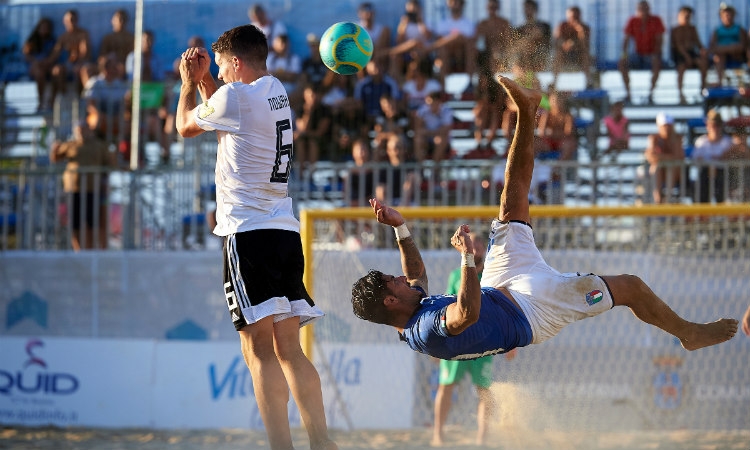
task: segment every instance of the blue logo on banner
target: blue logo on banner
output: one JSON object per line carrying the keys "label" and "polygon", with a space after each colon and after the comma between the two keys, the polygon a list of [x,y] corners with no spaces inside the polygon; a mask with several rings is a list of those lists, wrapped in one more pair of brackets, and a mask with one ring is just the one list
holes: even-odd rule
{"label": "blue logo on banner", "polygon": [[21,296],[14,299],[9,303],[7,308],[6,329],[9,329],[26,318],[29,318],[38,324],[41,328],[47,328],[47,311],[48,307],[47,302],[29,291],[25,291]]}

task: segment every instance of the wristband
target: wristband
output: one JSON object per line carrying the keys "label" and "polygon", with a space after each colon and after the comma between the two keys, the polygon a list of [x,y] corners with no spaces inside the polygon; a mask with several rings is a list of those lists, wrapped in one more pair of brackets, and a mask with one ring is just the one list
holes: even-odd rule
{"label": "wristband", "polygon": [[408,228],[405,223],[404,223],[396,227],[393,227],[396,237],[397,240],[403,240],[411,236],[411,234]]}
{"label": "wristband", "polygon": [[471,253],[465,252],[463,253],[462,254],[462,266],[476,268],[475,264],[474,255]]}

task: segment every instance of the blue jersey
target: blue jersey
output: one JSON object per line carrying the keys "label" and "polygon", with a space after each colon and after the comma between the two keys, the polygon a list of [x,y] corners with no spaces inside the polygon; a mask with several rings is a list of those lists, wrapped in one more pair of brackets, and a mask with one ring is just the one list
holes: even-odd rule
{"label": "blue jersey", "polygon": [[533,339],[531,326],[521,310],[499,290],[485,286],[481,293],[481,310],[479,320],[456,336],[450,335],[446,329],[445,318],[447,306],[457,301],[457,297],[453,295],[440,295],[425,297],[421,302],[421,306],[410,319],[400,336],[413,350],[445,360],[475,359],[483,356],[506,352],[518,347],[529,345]]}

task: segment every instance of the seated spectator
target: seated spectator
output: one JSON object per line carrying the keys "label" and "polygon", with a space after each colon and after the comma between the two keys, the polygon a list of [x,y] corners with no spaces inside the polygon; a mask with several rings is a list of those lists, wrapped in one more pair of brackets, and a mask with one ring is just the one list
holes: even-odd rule
{"label": "seated spectator", "polygon": [[132,53],[134,49],[134,37],[133,33],[126,29],[128,21],[128,12],[123,9],[118,9],[113,15],[111,19],[112,32],[105,35],[102,39],[99,49],[100,58],[112,55],[120,66],[119,73],[126,73],[125,66],[128,55]]}
{"label": "seated spectator", "polygon": [[748,40],[747,31],[741,26],[735,22],[736,9],[724,2],[720,4],[720,12],[719,12],[721,23],[714,31],[711,38],[709,49],[716,69],[720,84],[724,83],[724,74],[726,68],[738,68],[748,62]]}
{"label": "seated spectator", "polygon": [[320,85],[306,85],[303,90],[303,104],[300,110],[296,113],[294,133],[294,161],[304,167],[315,164],[320,158],[321,150],[326,150],[330,135],[332,116],[330,108],[321,102],[322,94]]}
{"label": "seated spectator", "polygon": [[387,143],[390,138],[395,135],[400,137],[407,141],[406,131],[410,128],[410,122],[409,117],[405,111],[400,106],[400,102],[389,95],[383,95],[380,99],[382,115],[376,118],[375,124],[373,129],[375,133],[373,140],[373,146],[377,155],[385,155]]}
{"label": "seated spectator", "polygon": [[375,13],[374,4],[370,1],[359,4],[358,11],[359,25],[363,27],[368,33],[372,41],[373,47],[373,57],[379,60],[386,71],[389,63],[389,49],[391,45],[391,28],[375,20]]}
{"label": "seated spectator", "polygon": [[76,90],[76,95],[80,96],[83,87],[79,77],[81,67],[91,61],[92,56],[89,32],[78,25],[79,16],[77,10],[73,9],[64,12],[63,21],[65,29],[64,33],[60,35],[49,57],[48,61],[54,65],[52,69],[52,93],[49,105],[53,106],[58,94],[67,92],[67,82],[73,82]]}
{"label": "seated spectator", "polygon": [[425,103],[416,111],[414,123],[414,154],[417,162],[422,162],[429,158],[438,163],[448,157],[450,146],[450,132],[453,126],[453,112],[443,101],[444,92],[434,92],[425,97]]}
{"label": "seated spectator", "polygon": [[[665,28],[660,17],[651,14],[648,1],[643,0],[638,2],[636,15],[632,16],[625,25],[622,53],[619,63],[619,67],[626,90],[626,103],[632,102],[631,96],[629,71],[650,69],[652,73],[649,95],[647,101],[650,105],[653,101],[653,92],[657,83],[661,67],[661,50]],[[630,41],[635,42],[635,53],[630,53]]]}
{"label": "seated spectator", "polygon": [[259,28],[263,32],[267,39],[269,47],[271,47],[274,39],[278,36],[288,34],[287,29],[284,23],[278,20],[272,21],[261,4],[257,3],[251,6],[248,11],[248,17],[250,18],[251,24]]}
{"label": "seated spectator", "polygon": [[[658,132],[648,136],[647,148],[645,149],[644,156],[649,165],[649,174],[652,178],[652,193],[654,203],[661,204],[667,201],[673,188],[679,186],[682,176],[682,168],[681,163],[685,160],[685,155],[681,135],[674,131],[674,117],[664,113],[659,113],[656,118],[656,123],[658,127]],[[662,191],[666,189],[666,196]]]}
{"label": "seated spectator", "polygon": [[375,119],[382,114],[380,103],[380,98],[384,95],[388,95],[398,100],[402,99],[399,86],[395,79],[384,72],[382,64],[377,60],[372,59],[366,66],[366,76],[357,81],[354,90],[354,98],[361,103],[366,118],[370,126],[374,125]]}
{"label": "seated spectator", "polygon": [[624,150],[629,149],[629,120],[624,115],[623,111],[625,106],[624,101],[620,100],[613,103],[610,109],[610,113],[602,119],[606,128],[606,133],[609,140],[607,148],[604,153],[606,155],[615,155]]}
{"label": "seated spectator", "polygon": [[344,185],[345,197],[348,201],[348,205],[352,207],[364,206],[368,205],[368,199],[373,198],[375,185],[374,180],[375,174],[373,168],[369,163],[371,162],[371,148],[368,140],[364,138],[359,138],[354,141],[352,145],[352,157],[353,165],[347,168],[345,176]]}
{"label": "seated spectator", "polygon": [[[66,161],[66,167],[63,177],[63,189],[70,197],[68,204],[73,206],[68,216],[72,219],[71,228],[72,247],[74,251],[96,248],[106,248],[106,216],[107,174],[90,171],[84,171],[80,169],[105,168],[113,165],[113,159],[106,142],[97,137],[96,133],[86,123],[74,127],[74,139],[62,143],[58,141],[53,143],[50,154],[50,161],[54,163]],[[81,223],[82,216],[85,223]]]}
{"label": "seated spectator", "polygon": [[[741,202],[746,202],[750,201],[750,146],[748,146],[748,137],[746,128],[743,126],[738,126],[733,129],[732,136],[732,145],[726,155],[726,159],[730,162],[729,171],[729,187],[732,201]],[[739,162],[739,165],[731,164]]]}
{"label": "seated spectator", "polygon": [[130,86],[122,79],[122,75],[118,70],[119,66],[115,58],[108,58],[100,63],[100,73],[93,80],[89,88],[82,94],[86,104],[86,120],[90,128],[96,132],[98,137],[109,143],[114,143],[123,139],[124,127],[125,98]]}
{"label": "seated spectator", "polygon": [[580,71],[584,73],[587,87],[590,83],[590,70],[591,66],[590,57],[590,27],[581,20],[581,9],[577,6],[573,6],[566,9],[566,20],[560,23],[554,31],[555,52],[553,60],[553,77],[552,86],[556,85],[559,73],[563,71]]}
{"label": "seated spectator", "polygon": [[521,65],[523,69],[528,71],[537,72],[546,70],[549,63],[552,37],[552,30],[550,24],[543,21],[538,20],[538,3],[533,0],[525,0],[523,4],[525,23],[515,29],[516,42],[513,47],[516,52],[514,56],[515,62]]}
{"label": "seated spectator", "polygon": [[353,97],[353,83],[354,77],[339,74],[329,71],[324,82],[324,86],[327,91],[323,97],[322,102],[330,107],[333,115],[332,138],[332,161],[342,161],[348,159],[352,152],[352,145],[354,141],[367,135],[370,128],[360,103]]}
{"label": "seated spectator", "polygon": [[[141,81],[151,82],[154,81],[159,82],[163,81],[167,72],[167,68],[164,64],[154,48],[155,44],[155,33],[151,30],[145,30],[142,34],[141,44],[142,44],[141,52],[142,56],[141,63]],[[127,56],[125,64],[127,79],[132,81],[133,79],[135,54],[132,50]]]}
{"label": "seated spectator", "polygon": [[435,28],[436,40],[432,43],[431,47],[436,53],[435,65],[439,68],[439,75],[443,83],[446,75],[456,73],[466,73],[472,76],[475,70],[475,47],[474,43],[475,31],[475,23],[464,15],[465,0],[446,0],[449,16],[439,22]]}
{"label": "seated spectator", "polygon": [[297,54],[293,53],[290,47],[289,38],[286,34],[274,36],[266,63],[268,72],[282,82],[289,96],[290,102],[293,108],[297,108],[300,104],[302,91],[297,91],[298,81],[300,77],[302,68],[301,60]]}
{"label": "seated spectator", "polygon": [[707,134],[697,137],[691,157],[698,169],[697,192],[696,201],[702,203],[710,203],[712,195],[718,204],[726,199],[724,182],[726,173],[724,167],[717,166],[714,162],[726,160],[733,144],[731,137],[725,134],[723,119],[717,110],[709,110],[706,119],[706,126]]}
{"label": "seated spectator", "polygon": [[420,107],[424,104],[424,100],[430,93],[443,91],[442,86],[438,80],[432,77],[432,63],[427,57],[411,61],[407,73],[406,80],[402,86],[402,91],[405,103],[408,109],[412,114]]}
{"label": "seated spectator", "polygon": [[389,201],[393,204],[405,206],[410,205],[414,192],[415,187],[418,186],[418,178],[416,172],[412,169],[406,167],[405,158],[405,144],[402,138],[394,135],[390,137],[387,146],[387,166],[380,169],[377,176],[377,184],[375,192],[375,198],[381,201]]}
{"label": "seated spectator", "polygon": [[321,59],[319,49],[320,39],[313,33],[309,33],[306,38],[309,48],[310,55],[302,61],[300,84],[304,86],[311,84],[323,85],[323,84],[327,74],[330,72]]}
{"label": "seated spectator", "polygon": [[54,26],[53,22],[50,18],[44,17],[39,20],[23,45],[22,51],[29,66],[29,74],[36,84],[38,102],[37,107],[37,111],[42,111],[48,108],[51,109],[52,104],[45,103],[46,87],[51,78],[51,73],[53,64],[50,58],[56,43],[56,39],[54,35]]}
{"label": "seated spectator", "polygon": [[670,34],[670,39],[671,57],[676,66],[677,72],[677,82],[681,105],[687,104],[683,91],[683,81],[685,71],[690,68],[695,68],[700,71],[701,83],[701,91],[705,88],[708,65],[707,52],[701,41],[696,28],[691,22],[693,9],[687,6],[682,6],[678,13],[678,25],[672,28]]}
{"label": "seated spectator", "polygon": [[[396,35],[395,44],[389,51],[390,57],[390,72],[394,79],[401,81],[407,74],[406,69],[412,61],[419,60],[425,58],[429,59],[430,43],[432,39],[432,32],[425,24],[419,0],[407,0],[405,3],[405,11],[398,23]],[[430,59],[430,75],[432,72],[432,62]]]}
{"label": "seated spectator", "polygon": [[566,99],[560,93],[553,91],[549,94],[549,111],[543,112],[539,118],[537,132],[538,136],[536,148],[536,157],[542,160],[551,159],[568,161],[575,159],[578,143],[575,126],[575,120],[567,105]]}

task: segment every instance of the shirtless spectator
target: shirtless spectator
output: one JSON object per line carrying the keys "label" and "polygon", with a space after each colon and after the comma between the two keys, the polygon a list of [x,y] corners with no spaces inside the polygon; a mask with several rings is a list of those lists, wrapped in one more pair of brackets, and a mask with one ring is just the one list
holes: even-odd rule
{"label": "shirtless spectator", "polygon": [[125,65],[127,57],[134,49],[134,37],[133,33],[126,29],[128,21],[128,12],[123,9],[118,9],[111,18],[112,32],[105,35],[102,39],[99,50],[100,58],[113,55],[120,66],[121,73],[125,72]]}
{"label": "shirtless spectator", "polygon": [[646,149],[644,153],[645,158],[649,165],[649,174],[652,178],[652,193],[654,203],[660,204],[668,201],[672,188],[679,185],[681,179],[682,167],[679,163],[684,161],[685,155],[681,135],[674,131],[674,117],[664,113],[658,113],[656,120],[659,132],[649,135]]}
{"label": "shirtless spectator", "polygon": [[395,79],[402,80],[406,74],[406,69],[410,63],[417,60],[426,59],[430,60],[428,56],[429,52],[429,46],[432,39],[432,31],[425,24],[419,0],[407,0],[405,3],[405,12],[401,17],[398,24],[396,34],[395,45],[389,52],[391,57],[390,66],[390,72]]}
{"label": "shirtless spectator", "polygon": [[83,87],[80,81],[79,74],[82,67],[91,60],[91,48],[89,31],[78,26],[79,17],[77,10],[72,9],[64,12],[63,21],[65,32],[58,39],[49,58],[55,64],[52,70],[53,89],[50,104],[54,104],[58,94],[66,92],[68,81],[72,80],[75,84],[76,93],[80,95]]}
{"label": "shirtless spectator", "polygon": [[477,66],[478,84],[476,94],[476,103],[474,109],[474,136],[476,143],[476,151],[492,150],[492,143],[495,138],[505,110],[506,97],[505,92],[495,79],[495,73],[509,71],[511,66],[509,46],[513,31],[510,22],[498,14],[500,7],[500,0],[487,0],[487,17],[478,23],[476,30]]}
{"label": "shirtless spectator", "polygon": [[52,63],[49,57],[55,45],[56,41],[53,33],[54,25],[51,19],[44,17],[39,20],[24,44],[22,50],[29,67],[29,74],[36,84],[38,100],[37,111],[41,112],[49,107],[50,110],[52,105],[45,102],[46,88],[51,76]]}
{"label": "shirtless spectator", "polygon": [[683,90],[683,84],[684,74],[687,69],[694,68],[700,70],[700,87],[702,91],[705,88],[708,65],[708,59],[707,51],[702,44],[696,28],[691,22],[693,13],[693,9],[687,6],[682,6],[678,13],[678,25],[672,28],[670,34],[670,42],[671,56],[677,71],[677,82],[681,105],[687,104]]}
{"label": "shirtless spectator", "polygon": [[[650,69],[652,73],[651,85],[647,101],[649,104],[653,103],[653,92],[657,83],[661,67],[661,57],[663,38],[665,28],[660,17],[650,14],[650,6],[647,1],[643,0],[638,2],[636,15],[632,16],[625,25],[622,53],[619,63],[619,67],[626,90],[626,103],[631,102],[631,96],[629,71]],[[635,42],[635,53],[630,53],[630,41]]]}
{"label": "shirtless spectator", "polygon": [[515,62],[519,64],[526,70],[537,72],[546,70],[549,63],[551,46],[552,32],[551,27],[548,23],[537,20],[538,8],[538,3],[533,0],[525,0],[523,3],[525,23],[516,29]]}
{"label": "shirtless spectator", "polygon": [[538,159],[550,159],[568,161],[574,159],[577,151],[578,143],[573,116],[567,106],[566,99],[560,93],[553,91],[549,93],[550,110],[541,114],[538,124],[538,136],[536,154]]}
{"label": "shirtless spectator", "polygon": [[464,10],[465,0],[446,0],[449,16],[439,22],[435,28],[435,34],[439,37],[431,44],[437,55],[436,64],[439,68],[439,73],[443,83],[446,75],[456,73],[466,73],[470,75],[474,74],[475,54],[474,38],[475,34],[475,23],[464,16]]}
{"label": "shirtless spectator", "polygon": [[373,2],[364,2],[359,5],[358,11],[359,25],[363,27],[369,34],[373,44],[373,58],[378,58],[386,69],[389,62],[389,49],[391,45],[391,28],[375,20],[375,11]]}
{"label": "shirtless spectator", "polygon": [[582,21],[580,8],[576,5],[566,9],[566,20],[560,23],[554,31],[555,53],[553,60],[553,77],[552,86],[556,85],[559,73],[565,71],[580,71],[584,74],[587,88],[590,84],[590,71],[591,67],[590,54],[590,27]]}
{"label": "shirtless spectator", "polygon": [[721,24],[714,30],[709,47],[717,73],[720,84],[724,82],[724,73],[727,68],[739,68],[748,61],[748,38],[747,31],[741,26],[735,22],[736,10],[732,6],[722,2],[720,6],[720,16]]}

